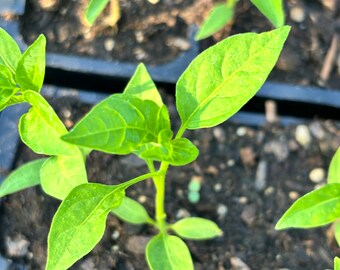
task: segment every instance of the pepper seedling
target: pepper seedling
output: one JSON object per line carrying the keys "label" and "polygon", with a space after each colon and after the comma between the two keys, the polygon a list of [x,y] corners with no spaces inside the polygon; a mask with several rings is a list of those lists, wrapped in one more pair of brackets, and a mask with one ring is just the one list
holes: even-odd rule
{"label": "pepper seedling", "polygon": [[[340,210],[339,206],[340,202],[340,146],[332,158],[328,171],[327,184],[320,188],[306,194],[294,202],[292,206],[288,209],[276,224],[276,229],[279,230],[290,228],[300,228],[304,229],[317,227],[333,223],[334,233],[335,239],[340,247],[340,225],[339,221],[340,215]],[[335,256],[334,263],[334,270],[340,270],[340,259]]]}
{"label": "pepper seedling", "polygon": [[[220,30],[225,26],[233,19],[236,5],[239,0],[225,0],[227,2],[216,5],[211,11],[206,19],[205,19],[195,37],[196,40],[204,39],[214,34]],[[276,28],[284,26],[285,20],[284,15],[283,0],[250,0],[257,8]]]}
{"label": "pepper seedling", "polygon": [[[164,205],[166,176],[169,166],[182,166],[192,162],[198,157],[199,151],[191,141],[184,137],[186,131],[213,127],[227,120],[255,95],[265,81],[277,60],[290,30],[288,26],[260,34],[250,33],[236,35],[224,40],[198,55],[180,77],[176,85],[176,105],[181,121],[180,129],[176,131],[171,130],[169,112],[143,63],[139,65],[123,93],[114,94],[99,103],[68,132],[52,108],[40,93],[44,78],[45,62],[45,39],[42,35],[22,54],[14,40],[2,29],[0,29],[0,110],[17,103],[26,102],[32,106],[20,119],[19,130],[22,141],[35,152],[49,157],[28,163],[10,174],[0,187],[0,195],[4,196],[28,187],[40,184],[45,192],[62,201],[53,219],[48,238],[48,247],[47,270],[60,270],[68,268],[93,249],[103,236],[107,215],[111,213],[128,222],[135,224],[147,223],[158,228],[158,234],[149,241],[146,248],[146,259],[150,269],[155,270],[173,269],[180,270],[189,270],[194,268],[190,253],[183,239],[203,240],[221,236],[222,232],[214,222],[200,217],[184,218],[172,224],[167,223]],[[117,185],[106,185],[87,182],[84,160],[92,150],[118,155],[133,154],[144,160],[150,172]],[[125,196],[125,190],[131,186],[152,177],[156,189],[155,200],[155,214],[152,219],[142,205],[132,199]]]}

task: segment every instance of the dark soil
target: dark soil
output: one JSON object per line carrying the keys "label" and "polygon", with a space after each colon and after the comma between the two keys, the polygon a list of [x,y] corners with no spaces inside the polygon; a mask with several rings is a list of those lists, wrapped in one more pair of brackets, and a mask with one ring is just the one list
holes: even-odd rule
{"label": "dark soil", "polygon": [[[22,32],[26,42],[31,43],[40,33],[44,33],[48,40],[48,51],[53,52],[91,56],[108,60],[115,60],[153,64],[165,63],[176,57],[180,52],[189,48],[190,44],[187,35],[188,26],[193,24],[200,25],[212,7],[219,1],[215,0],[194,0],[161,1],[155,5],[150,4],[147,0],[120,0],[122,16],[118,24],[118,32],[104,24],[106,13],[100,18],[93,28],[86,27],[81,21],[83,11],[88,1],[50,0],[27,0],[25,15],[21,18]],[[339,32],[340,4],[335,0],[326,1],[290,0],[285,4],[287,23],[292,26],[292,30],[279,61],[270,79],[293,84],[325,86],[336,89],[340,89],[340,56],[339,49],[326,65],[330,68],[330,72],[324,79],[320,79],[321,71],[333,37]],[[212,38],[200,44],[203,49],[219,40],[233,34],[251,31],[256,32],[268,31],[273,27],[248,0],[240,0],[237,5],[235,20]],[[48,10],[42,8],[43,3],[56,3]],[[338,7],[328,7],[327,3],[337,3]]]}
{"label": "dark soil", "polygon": [[[258,127],[243,126],[232,123],[226,123],[215,128],[188,132],[186,135],[200,148],[199,158],[190,165],[170,168],[167,184],[166,207],[169,223],[189,215],[208,218],[216,222],[224,232],[223,237],[214,240],[199,242],[187,241],[191,251],[196,270],[250,269],[254,270],[293,269],[321,269],[332,268],[333,257],[340,251],[333,239],[329,227],[306,230],[275,231],[274,226],[280,217],[296,198],[325,183],[327,176],[322,176],[316,181],[310,181],[310,174],[313,169],[319,168],[326,172],[331,158],[340,143],[340,125],[332,122],[315,120],[304,124],[299,127],[274,124]],[[46,258],[46,241],[50,222],[59,202],[43,194],[39,188],[32,188],[7,197],[3,201],[1,208],[0,233],[1,254],[13,262],[11,269],[19,269],[36,270],[43,269]],[[151,236],[155,234],[155,230],[148,226],[132,226],[120,221],[110,214],[107,221],[107,229],[101,242],[91,253],[70,269],[99,269],[142,270],[147,269],[144,257],[144,246]],[[114,156],[93,151],[87,160],[89,180],[110,184],[119,183],[145,172],[147,168],[131,156]],[[80,104],[77,100],[64,98],[52,104],[68,127],[72,126],[89,107]],[[129,189],[127,194],[143,203],[152,216],[154,210],[154,189],[151,181],[145,181]],[[202,180],[201,199],[197,204],[191,204],[187,199],[188,183],[194,178]],[[18,152],[17,166],[37,156],[22,145]],[[301,145],[296,130],[306,126],[310,139],[309,144]],[[172,98],[167,97],[174,129],[179,125]]]}

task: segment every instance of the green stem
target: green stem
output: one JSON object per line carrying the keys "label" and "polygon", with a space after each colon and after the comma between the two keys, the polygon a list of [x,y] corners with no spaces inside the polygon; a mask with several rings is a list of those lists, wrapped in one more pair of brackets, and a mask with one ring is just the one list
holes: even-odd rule
{"label": "green stem", "polygon": [[[169,164],[165,162],[162,162],[159,171],[164,172],[153,177],[153,181],[156,188],[155,207],[155,218],[157,225],[157,226],[161,233],[164,233],[166,229],[167,224],[166,223],[166,215],[164,207],[165,191],[165,178],[167,170],[168,170]],[[152,162],[151,161],[147,161],[148,166],[151,173],[155,171],[155,169]]]}
{"label": "green stem", "polygon": [[120,188],[125,189],[137,183],[150,178],[156,177],[163,174],[163,171],[160,170],[156,172],[153,172],[146,174],[140,176],[127,181],[119,185]]}

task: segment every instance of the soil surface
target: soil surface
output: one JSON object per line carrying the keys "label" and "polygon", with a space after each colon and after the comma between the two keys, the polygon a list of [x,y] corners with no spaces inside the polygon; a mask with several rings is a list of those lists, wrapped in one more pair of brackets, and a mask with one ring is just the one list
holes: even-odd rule
{"label": "soil surface", "polygon": [[[145,0],[120,0],[122,16],[115,29],[107,25],[108,10],[107,9],[92,28],[87,27],[82,21],[82,15],[88,1],[50,0],[27,0],[25,15],[21,19],[22,33],[27,43],[31,43],[40,33],[44,33],[48,40],[48,51],[53,52],[91,56],[111,61],[115,60],[153,64],[165,63],[173,59],[181,52],[190,49],[190,41],[187,35],[188,26],[193,24],[200,25],[211,9],[219,0],[164,0],[154,5]],[[332,40],[335,45],[340,39],[339,35],[340,21],[340,4],[335,0],[290,0],[285,2],[286,22],[293,27],[279,61],[270,79],[293,84],[310,85],[320,85],[340,90],[340,49],[331,48]],[[260,32],[272,29],[271,25],[257,9],[247,0],[240,0],[237,6],[234,20],[212,38],[201,43],[202,49],[230,35],[249,31]],[[328,61],[326,56],[329,51]]]}
{"label": "soil surface", "polygon": [[[340,142],[340,123],[316,120],[296,126],[282,126],[278,123],[257,127],[251,127],[228,122],[214,128],[187,132],[186,135],[199,147],[200,155],[196,161],[184,167],[171,167],[167,179],[166,201],[167,219],[171,223],[183,217],[192,216],[204,217],[215,221],[224,232],[223,236],[214,240],[198,242],[186,241],[190,249],[196,270],[218,270],[231,269],[235,270],[312,269],[331,269],[333,257],[340,252],[334,240],[329,225],[319,229],[275,231],[274,225],[295,199],[325,183],[328,165]],[[44,268],[46,257],[46,242],[49,224],[59,204],[58,201],[43,194],[40,188],[31,188],[4,198],[1,208],[0,231],[0,255],[7,258],[12,262],[11,269],[39,270]],[[88,270],[97,269],[142,270],[147,269],[144,257],[144,249],[147,242],[156,231],[148,226],[133,226],[122,222],[112,215],[109,215],[104,237],[91,253],[74,265],[71,269]],[[117,184],[146,172],[146,166],[132,156],[116,156],[104,154],[95,151],[90,154],[87,163],[89,181]],[[51,103],[69,129],[90,107],[82,104],[75,99],[63,98]],[[154,188],[152,182],[148,180],[130,188],[127,193],[142,203],[152,216],[154,212]],[[190,203],[188,199],[188,185],[193,179],[201,181],[200,199],[198,203]],[[17,167],[37,156],[22,145],[18,151]],[[166,97],[170,112],[174,131],[179,125],[178,117],[175,112],[173,97]]]}

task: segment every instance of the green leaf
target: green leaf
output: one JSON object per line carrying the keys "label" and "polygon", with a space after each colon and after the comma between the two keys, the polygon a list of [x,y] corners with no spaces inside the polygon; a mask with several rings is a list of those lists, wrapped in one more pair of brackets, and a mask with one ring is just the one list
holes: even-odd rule
{"label": "green leaf", "polygon": [[283,5],[283,1],[281,0],[251,0],[251,1],[259,10],[276,28],[281,27],[285,24],[285,17]]}
{"label": "green leaf", "polygon": [[[13,105],[26,102],[21,94],[19,95],[14,95],[10,96],[10,97],[5,104],[1,105],[3,106],[0,105],[0,111],[1,111],[5,108],[10,106]],[[13,93],[17,92],[18,89],[16,88],[17,89],[13,89]]]}
{"label": "green leaf", "polygon": [[146,248],[146,256],[149,267],[152,270],[193,270],[194,268],[190,253],[185,243],[178,237],[164,234],[159,234],[150,240]]}
{"label": "green leaf", "polygon": [[13,75],[14,75],[17,67],[17,65],[21,57],[21,52],[19,47],[15,41],[5,30],[0,27],[0,41],[1,39],[0,46],[0,64],[8,67]]}
{"label": "green leaf", "polygon": [[155,85],[146,68],[144,64],[139,64],[134,74],[130,80],[124,91],[125,94],[127,94],[135,96],[143,100],[149,100],[154,102],[160,107],[164,106],[163,105],[162,99]]}
{"label": "green leaf", "polygon": [[122,97],[127,101],[133,105],[136,109],[140,111],[144,118],[146,124],[147,134],[143,141],[148,142],[157,140],[158,135],[162,130],[166,129],[170,129],[170,120],[168,111],[165,105],[158,106],[155,102],[147,99],[143,100],[138,97],[131,95],[127,94],[123,94]]}
{"label": "green leaf", "polygon": [[222,235],[223,233],[217,225],[213,222],[209,220],[202,218],[193,217],[191,218],[187,218],[180,220],[171,226],[171,229],[179,236],[186,239],[199,240],[204,240],[214,238]]}
{"label": "green leaf", "polygon": [[34,151],[39,154],[54,155],[64,155],[71,154],[73,146],[63,142],[60,138],[61,135],[67,133],[67,131],[65,127],[54,111],[44,98],[40,94],[33,91],[27,91],[23,94],[26,101],[28,101],[32,106],[29,111],[21,117],[19,124],[19,133],[23,142],[29,146]]}
{"label": "green leaf", "polygon": [[214,8],[206,19],[201,26],[198,32],[195,37],[195,40],[200,40],[208,37],[212,35],[220,30],[226,25],[230,22],[234,15],[234,6],[229,6],[226,4],[220,4],[214,7]]}
{"label": "green leaf", "polygon": [[122,220],[129,223],[134,224],[141,224],[150,223],[152,220],[143,206],[138,202],[128,197],[124,197],[120,206],[111,211],[112,213]]}
{"label": "green leaf", "polygon": [[272,31],[260,34],[251,33],[241,34],[230,37],[201,53],[189,66],[179,79],[176,86],[176,103],[182,122],[182,128],[195,129],[215,126],[225,121],[234,114],[255,95],[266,79],[276,62],[289,32],[290,27],[286,26]]}
{"label": "green leaf", "polygon": [[16,80],[22,89],[23,90],[31,90],[39,92],[43,84],[45,73],[45,54],[46,40],[44,36],[40,35],[36,41],[31,45],[26,50],[18,63],[16,71]]}
{"label": "green leaf", "polygon": [[97,18],[102,12],[110,0],[91,0],[89,4],[86,9],[85,14],[85,18],[90,25],[94,25],[93,24]]}
{"label": "green leaf", "polygon": [[124,191],[119,187],[92,183],[88,183],[75,187],[61,204],[53,219],[48,238],[48,254],[46,270],[67,269],[79,259],[91,251],[100,240],[104,233],[106,220],[108,213],[113,209],[119,206],[124,196]]}
{"label": "green leaf", "polygon": [[144,159],[148,159],[158,161],[164,161],[174,166],[182,166],[187,164],[195,160],[198,156],[199,152],[196,146],[192,142],[185,138],[180,138],[169,141],[166,141],[158,143],[152,143],[154,142],[144,144],[138,149],[134,152],[141,158]]}
{"label": "green leaf", "polygon": [[332,158],[328,171],[328,183],[340,183],[340,146]]}
{"label": "green leaf", "polygon": [[7,107],[9,102],[11,98],[18,90],[16,87],[16,84],[13,78],[13,74],[11,72],[10,68],[6,66],[0,64],[0,111]]}
{"label": "green leaf", "polygon": [[[147,126],[143,114],[129,101],[121,94],[115,94],[96,105],[69,133],[62,137],[62,139],[70,143],[105,152],[115,154],[130,154],[144,139],[148,132]],[[136,99],[141,100],[135,97],[133,98]]]}
{"label": "green leaf", "polygon": [[334,270],[340,270],[340,259],[337,257],[335,257],[334,260]]}
{"label": "green leaf", "polygon": [[11,173],[3,182],[0,187],[0,197],[2,197],[33,186],[40,184],[40,170],[42,166],[46,159],[39,159],[27,163],[23,165]]}
{"label": "green leaf", "polygon": [[48,158],[42,167],[41,172],[41,185],[44,191],[48,194],[58,199],[63,200],[70,192],[74,188],[79,185],[87,182],[87,176],[83,156],[79,149],[75,148],[74,153],[69,156],[55,156]]}
{"label": "green leaf", "polygon": [[286,212],[281,218],[276,225],[276,229],[295,228],[308,228],[320,226],[327,224],[339,218],[340,216],[340,183],[334,183],[332,184],[328,184],[321,188],[308,193],[302,197],[297,200]]}

